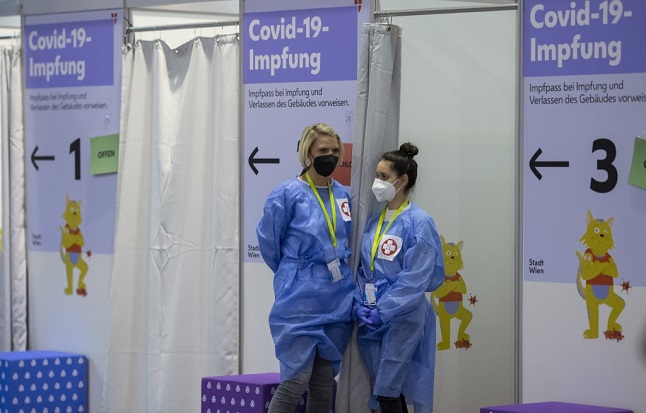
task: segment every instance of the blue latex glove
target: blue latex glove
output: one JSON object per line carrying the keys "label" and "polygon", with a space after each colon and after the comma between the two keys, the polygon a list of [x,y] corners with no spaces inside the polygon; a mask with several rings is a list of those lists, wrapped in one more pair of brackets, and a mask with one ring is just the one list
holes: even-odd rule
{"label": "blue latex glove", "polygon": [[371,308],[369,312],[369,318],[368,316],[369,323],[369,327],[374,327],[375,329],[382,325],[383,325],[383,321],[381,320],[378,308]]}
{"label": "blue latex glove", "polygon": [[359,322],[358,327],[362,327],[370,323],[369,317],[370,315],[370,309],[364,306],[359,306],[356,311],[356,315]]}

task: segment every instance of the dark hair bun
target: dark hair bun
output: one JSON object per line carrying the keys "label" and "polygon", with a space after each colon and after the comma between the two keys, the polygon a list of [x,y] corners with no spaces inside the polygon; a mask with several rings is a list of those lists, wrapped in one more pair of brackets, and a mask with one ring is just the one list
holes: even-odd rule
{"label": "dark hair bun", "polygon": [[408,158],[411,159],[419,153],[419,152],[418,148],[414,145],[410,143],[405,143],[400,146],[399,151],[400,152]]}

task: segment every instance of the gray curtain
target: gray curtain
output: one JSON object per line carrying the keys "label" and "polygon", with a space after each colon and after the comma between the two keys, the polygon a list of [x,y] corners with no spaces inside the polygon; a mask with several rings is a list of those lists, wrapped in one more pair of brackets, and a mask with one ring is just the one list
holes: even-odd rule
{"label": "gray curtain", "polygon": [[[376,166],[380,157],[384,152],[398,149],[401,70],[401,27],[389,24],[365,24],[363,30],[361,40],[361,53],[359,62],[354,134],[351,185],[351,195],[353,223],[351,245],[354,252],[352,256],[352,267],[356,272],[359,262],[359,254],[362,236],[367,219],[373,212],[376,203],[371,188],[375,175]],[[370,412],[367,402],[371,391],[371,384],[356,345],[356,327],[352,341],[345,354],[339,379],[336,403],[336,413],[357,413]]]}
{"label": "gray curtain", "polygon": [[27,278],[26,255],[24,138],[23,115],[23,100],[21,50],[19,45],[0,47],[0,108],[1,142],[0,173],[2,177],[2,201],[0,209],[2,218],[1,236],[0,297],[0,351],[25,351],[27,346]]}

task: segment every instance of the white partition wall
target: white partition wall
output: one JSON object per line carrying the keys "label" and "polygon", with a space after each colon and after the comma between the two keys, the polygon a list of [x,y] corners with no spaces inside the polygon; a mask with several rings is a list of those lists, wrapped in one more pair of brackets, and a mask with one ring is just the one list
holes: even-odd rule
{"label": "white partition wall", "polygon": [[[92,263],[86,281],[90,287],[87,298],[63,296],[63,287],[59,285],[65,276],[58,274],[62,264],[58,253],[39,253],[31,254],[29,264],[29,325],[30,331],[29,348],[78,352],[89,356],[89,411],[101,411],[101,394],[105,379],[106,364],[107,328],[109,312],[108,297],[113,254],[95,254],[91,257]],[[137,27],[153,25],[161,26],[229,19],[230,1],[210,2],[211,12],[176,12],[163,8],[153,10],[139,9],[123,24],[127,27],[129,23]],[[74,10],[93,10],[116,7],[120,10],[124,3],[111,1],[73,1],[45,2],[28,0],[24,2],[23,12],[26,16],[70,12]],[[137,33],[135,40],[161,38],[176,47],[198,36],[212,37],[225,31],[229,33],[229,28],[216,30],[210,29],[194,29],[179,31]],[[114,42],[120,67],[121,58],[120,53],[123,37],[121,33],[122,21],[119,21],[119,31]],[[140,1],[132,6],[144,7],[161,3],[152,1]],[[104,201],[105,209],[115,208],[109,202],[116,202],[113,197]],[[51,208],[60,217],[61,207],[58,202]],[[196,378],[196,397],[199,397],[199,378]],[[102,237],[111,236],[108,231],[103,231]],[[54,128],[58,134],[66,128]],[[117,103],[113,105],[118,115],[119,107]],[[118,132],[118,116],[113,117],[117,123],[116,129]],[[203,9],[207,11],[207,4],[202,4]],[[219,10],[218,3],[225,7]],[[117,92],[121,88],[118,81]],[[235,158],[237,152],[230,155]],[[67,158],[57,157],[62,160]]]}
{"label": "white partition wall", "polygon": [[[646,380],[645,335],[646,305],[646,150],[645,101],[646,67],[645,31],[646,5],[643,1],[616,0],[608,10],[608,2],[601,0],[566,3],[535,0],[524,0],[522,12],[522,113],[523,161],[521,165],[523,214],[522,241],[523,313],[522,400],[528,402],[551,400],[628,409],[636,413],[646,413]],[[566,12],[578,17],[567,24],[552,24],[552,17]],[[589,53],[593,44],[597,52]],[[559,48],[559,54],[548,53]]]}
{"label": "white partition wall", "polygon": [[[400,142],[411,141],[420,147],[418,181],[412,198],[435,218],[439,230],[448,243],[463,241],[462,255],[464,266],[460,273],[468,286],[463,305],[474,315],[466,331],[471,337],[471,347],[456,349],[455,344],[459,320],[451,320],[451,348],[436,353],[435,413],[476,412],[482,406],[514,403],[515,307],[515,157],[517,145],[516,128],[516,11],[491,12],[393,17],[393,23],[403,26]],[[390,10],[475,5],[467,2],[391,0],[381,0],[381,10]]]}
{"label": "white partition wall", "polygon": [[[529,168],[518,156],[522,151],[519,78],[521,10],[440,13],[390,17],[386,19],[402,27],[402,61],[400,143],[409,141],[419,146],[419,179],[411,198],[433,216],[445,241],[462,244],[464,267],[460,272],[467,286],[463,304],[473,317],[466,331],[470,336],[469,344],[457,341],[458,320],[447,320],[451,329],[450,348],[436,353],[435,413],[477,412],[481,406],[553,400],[631,408],[637,413],[645,413],[646,341],[644,294],[644,255],[632,254],[627,242],[617,244],[618,264],[629,289],[621,295],[627,304],[621,316],[625,337],[620,340],[586,340],[581,337],[588,317],[583,299],[579,299],[574,282],[535,282],[522,278],[523,243],[517,223],[527,206],[519,204],[523,188],[521,170]],[[108,279],[112,255],[93,256],[96,283],[90,298],[73,302],[87,310],[70,309],[58,283],[52,289],[63,306],[48,306],[49,284],[61,280],[50,275],[53,268],[60,269],[59,255],[50,253],[45,259],[31,259],[29,316],[31,349],[74,350],[91,354],[90,411],[99,411],[104,377]],[[135,26],[169,25],[210,21],[238,20],[243,0],[188,1],[180,0],[22,0],[0,0],[0,16],[21,12],[24,17],[49,14],[108,9],[123,10]],[[265,264],[240,260],[240,373],[276,372],[278,367],[267,319],[273,300],[272,273]],[[510,4],[514,0],[347,0],[347,4],[358,4],[381,11],[461,8]],[[597,218],[615,216],[616,233],[633,235],[642,244],[646,219],[628,221],[615,207],[610,195],[598,195],[609,207],[600,212],[596,197],[587,203]],[[233,26],[227,29],[188,29],[181,31],[135,33],[135,40],[161,39],[176,46],[199,35],[207,37],[239,29]],[[568,262],[567,277],[576,277],[576,251],[584,248],[577,238],[584,232],[585,210],[577,211],[571,224],[574,235],[562,257]],[[646,138],[644,102],[613,108],[642,127],[629,133]],[[595,163],[604,153],[593,152],[590,140],[578,154],[592,173],[597,173]],[[623,204],[642,212],[644,190],[633,186]],[[622,145],[616,163],[624,186],[631,154]],[[627,11],[643,0],[612,0],[610,12],[616,14],[619,3]],[[638,76],[626,76],[623,84],[644,95]],[[1,35],[13,35],[13,26],[0,19]],[[617,142],[616,127],[602,121],[607,126],[606,137]],[[565,151],[554,150],[546,160],[564,160]],[[601,121],[608,115],[603,106],[595,106]],[[255,254],[247,245],[242,245],[241,254]],[[636,270],[633,275],[624,272],[628,262]],[[309,0],[302,4],[325,4],[326,0]],[[601,318],[607,321],[609,309],[603,308]],[[587,1],[563,2],[563,11],[571,4]],[[247,168],[247,155],[242,155],[242,166]],[[605,2],[590,0],[594,8]],[[562,2],[542,1],[551,7]],[[590,116],[585,106],[579,105],[583,114]],[[591,175],[582,175],[587,186]],[[517,0],[520,6],[530,0]],[[438,343],[441,329],[438,319]]]}
{"label": "white partition wall", "polygon": [[[513,403],[515,384],[515,211],[516,97],[516,47],[517,23],[515,11],[494,12],[393,18],[393,23],[403,26],[402,55],[401,140],[414,142],[421,149],[418,158],[420,174],[413,199],[434,216],[441,232],[449,243],[463,241],[464,276],[468,290],[464,304],[474,316],[468,331],[473,345],[468,349],[452,348],[437,352],[436,365],[435,411],[439,413],[472,412],[485,405]],[[243,292],[243,372],[278,371],[266,318],[273,299],[271,273],[264,265],[245,262]],[[474,5],[469,3],[435,1],[381,0],[381,10]],[[451,342],[457,341],[458,320],[453,320]]]}

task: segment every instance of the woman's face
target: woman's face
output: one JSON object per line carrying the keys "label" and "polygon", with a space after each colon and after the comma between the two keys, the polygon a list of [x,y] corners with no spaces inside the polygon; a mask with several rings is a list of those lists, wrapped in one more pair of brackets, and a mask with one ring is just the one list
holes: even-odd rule
{"label": "woman's face", "polygon": [[310,147],[309,155],[311,156],[311,162],[315,158],[326,155],[331,154],[339,156],[340,151],[338,141],[335,137],[324,135],[318,135]]}
{"label": "woman's face", "polygon": [[392,162],[390,161],[381,160],[378,164],[376,170],[376,177],[381,180],[393,183],[398,179],[396,172],[392,168]]}

